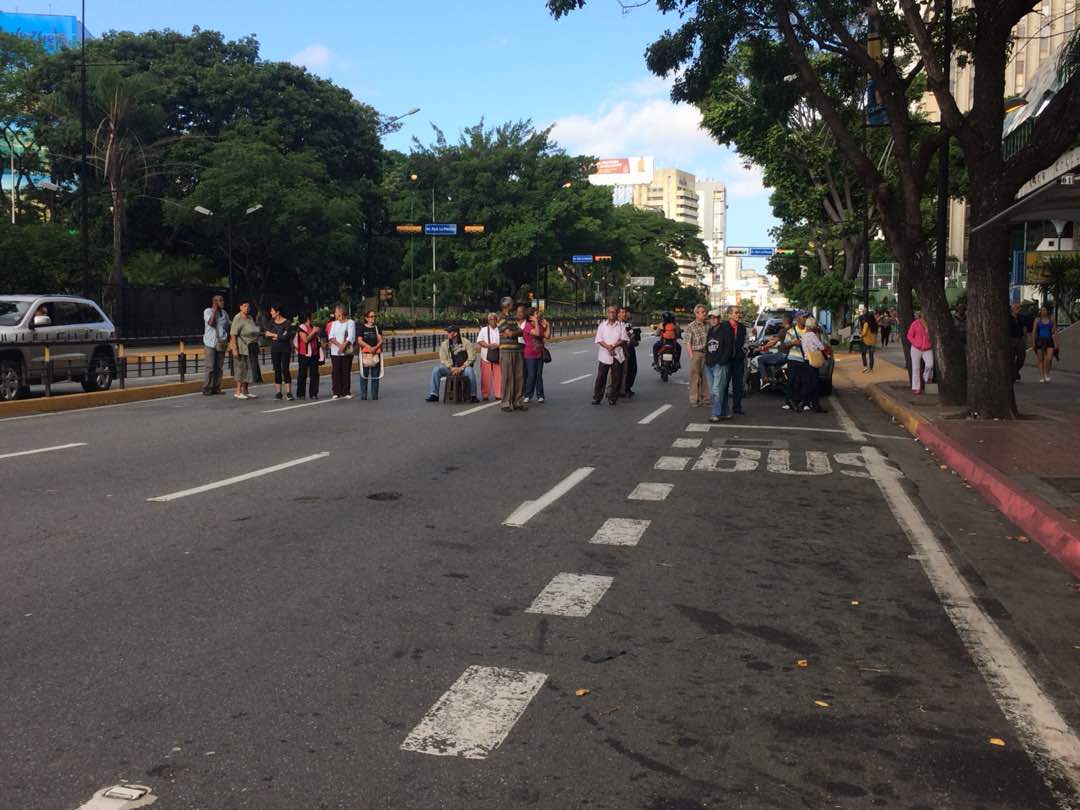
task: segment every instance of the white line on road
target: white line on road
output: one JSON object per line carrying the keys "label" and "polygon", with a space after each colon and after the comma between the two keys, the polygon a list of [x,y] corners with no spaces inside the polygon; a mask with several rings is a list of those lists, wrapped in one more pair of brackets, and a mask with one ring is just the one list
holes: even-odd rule
{"label": "white line on road", "polygon": [[321,405],[333,402],[339,403],[345,400],[340,399],[335,400],[331,397],[320,400],[275,408],[261,411],[264,413],[275,413],[285,411],[290,411],[295,409]]}
{"label": "white line on road", "polygon": [[[771,430],[846,434],[850,436],[844,429],[780,425],[754,425],[742,423],[726,424],[696,423],[689,423],[686,428],[686,432],[707,432],[713,429],[734,430]],[[912,440],[910,436],[905,436],[870,433],[863,433],[857,430],[861,435],[868,437],[892,440],[908,441]]]}
{"label": "white line on road", "polygon": [[[945,610],[1003,712],[1016,730],[1024,747],[1062,807],[1077,807],[1076,796],[1080,794],[1080,741],[1034,678],[1009,640],[983,610],[916,506],[904,490],[900,475],[888,466],[879,450],[864,445],[861,449],[868,468],[898,523],[907,535],[916,552],[916,556]],[[1075,795],[1064,793],[1064,784],[1070,784]]]}
{"label": "white line on road", "polygon": [[87,446],[87,443],[71,443],[67,444],[31,450],[9,453],[0,455],[0,459],[4,459],[37,454],[50,452],[79,447]]}
{"label": "white line on road", "polygon": [[700,448],[703,440],[699,438],[676,438],[672,445],[673,448],[688,449]]}
{"label": "white line on road", "polygon": [[27,415],[12,417],[0,418],[0,422],[12,421],[30,419],[47,417],[56,415],[55,411],[46,413],[32,414]]}
{"label": "white line on road", "polygon": [[565,380],[560,383],[561,385],[565,385],[591,378],[592,375],[586,374],[566,380]]}
{"label": "white line on road", "polygon": [[638,423],[643,425],[648,424],[655,420],[658,417],[673,407],[671,404],[665,404],[638,421]]}
{"label": "white line on road", "polygon": [[852,419],[845,410],[836,396],[831,396],[830,399],[832,408],[843,431],[854,441],[862,443],[867,442],[867,434],[857,427]]}
{"label": "white line on road", "polygon": [[495,400],[495,401],[454,413],[453,416],[457,417],[469,415],[501,404],[501,400]]}
{"label": "white line on road", "polygon": [[573,355],[578,355],[586,353],[590,350],[588,349],[582,349],[584,350],[580,350],[572,352]]}
{"label": "white line on road", "polygon": [[634,500],[653,501],[662,501],[666,499],[672,490],[674,485],[666,483],[650,482],[643,482],[637,484],[628,496],[628,499]]}
{"label": "white line on road", "polygon": [[470,759],[484,759],[501,744],[546,680],[547,674],[471,665],[435,704],[402,743],[400,749],[438,756],[457,756]]}
{"label": "white line on road", "polygon": [[609,518],[594,535],[589,542],[595,544],[630,546],[636,546],[652,521],[648,520],[625,518]]}
{"label": "white line on road", "polygon": [[150,502],[167,502],[228,486],[248,480],[263,476],[296,466],[329,457],[329,451],[316,454],[276,465],[186,490],[146,499]]}
{"label": "white line on road", "polygon": [[653,469],[657,470],[672,471],[680,471],[685,470],[686,466],[692,459],[688,457],[662,456],[655,463]]}
{"label": "white line on road", "polygon": [[526,609],[526,613],[542,614],[581,618],[588,616],[609,588],[613,581],[613,577],[606,576],[560,573],[555,576],[534,600],[530,607]]}
{"label": "white line on road", "polygon": [[126,784],[114,785],[97,791],[89,801],[81,805],[77,810],[134,810],[152,805],[156,802],[158,797],[153,794],[150,788],[144,785]]}
{"label": "white line on road", "polygon": [[503,525],[518,527],[524,526],[529,520],[545,508],[567,493],[575,486],[591,474],[595,468],[591,467],[584,467],[576,470],[566,477],[538,499],[524,502],[507,518],[503,521]]}

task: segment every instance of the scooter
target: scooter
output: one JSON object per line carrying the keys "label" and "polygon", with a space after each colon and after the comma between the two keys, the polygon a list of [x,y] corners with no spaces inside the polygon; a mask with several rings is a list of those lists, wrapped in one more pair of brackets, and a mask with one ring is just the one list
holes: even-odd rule
{"label": "scooter", "polygon": [[679,370],[680,366],[676,358],[677,340],[662,339],[661,344],[656,354],[656,361],[654,366],[660,375],[663,382],[667,382],[672,374]]}

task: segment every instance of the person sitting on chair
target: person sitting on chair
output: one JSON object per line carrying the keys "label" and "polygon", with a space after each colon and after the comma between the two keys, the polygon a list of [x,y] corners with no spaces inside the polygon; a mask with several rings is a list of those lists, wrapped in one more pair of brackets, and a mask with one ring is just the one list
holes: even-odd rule
{"label": "person sitting on chair", "polygon": [[459,327],[453,325],[447,328],[448,338],[443,341],[438,350],[439,362],[432,371],[431,382],[431,392],[427,398],[426,402],[437,402],[440,384],[444,377],[457,376],[465,376],[469,383],[470,402],[477,402],[477,381],[473,365],[477,355],[477,347],[461,336]]}

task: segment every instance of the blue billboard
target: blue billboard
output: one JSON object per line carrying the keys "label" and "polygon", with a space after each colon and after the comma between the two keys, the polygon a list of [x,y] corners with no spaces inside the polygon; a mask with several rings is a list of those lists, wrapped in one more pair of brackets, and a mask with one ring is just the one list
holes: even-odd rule
{"label": "blue billboard", "polygon": [[52,53],[78,44],[80,35],[80,26],[76,16],[0,12],[0,31],[15,36],[34,40],[41,44],[46,52]]}

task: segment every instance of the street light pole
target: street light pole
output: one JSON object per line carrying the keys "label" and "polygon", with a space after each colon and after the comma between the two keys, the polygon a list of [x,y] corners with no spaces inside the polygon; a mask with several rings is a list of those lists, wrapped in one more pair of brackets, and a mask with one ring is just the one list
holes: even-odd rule
{"label": "street light pole", "polygon": [[[436,317],[436,298],[437,290],[435,278],[436,268],[436,237],[434,229],[431,237],[432,243],[432,270],[433,274],[432,281],[432,320],[434,321]],[[433,183],[432,190],[432,212],[431,221],[434,225],[436,215],[435,204],[435,187]]]}
{"label": "street light pole", "polygon": [[80,267],[84,297],[91,297],[88,248],[88,188],[87,165],[88,161],[87,134],[88,103],[87,98],[87,79],[85,10],[86,6],[85,0],[82,0],[80,26],[81,44],[80,89],[81,160],[79,171],[80,199]]}

